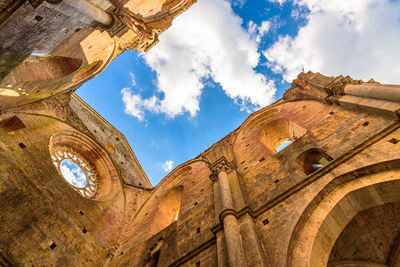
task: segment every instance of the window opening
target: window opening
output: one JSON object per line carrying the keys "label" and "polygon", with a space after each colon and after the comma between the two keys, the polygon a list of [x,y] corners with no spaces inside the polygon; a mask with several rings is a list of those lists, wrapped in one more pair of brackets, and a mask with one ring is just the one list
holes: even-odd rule
{"label": "window opening", "polygon": [[302,153],[296,160],[298,165],[302,168],[304,172],[308,175],[327,165],[332,159],[331,157],[322,151],[318,149],[312,149]]}
{"label": "window opening", "polygon": [[288,146],[293,142],[289,140],[287,140],[285,141],[278,146],[275,150],[277,151],[275,152],[279,152]]}
{"label": "window opening", "polygon": [[25,149],[26,147],[27,146],[23,143],[20,143],[18,144],[21,149]]}
{"label": "window opening", "polygon": [[53,163],[56,167],[59,172],[68,183],[78,192],[85,197],[92,198],[96,196],[97,190],[97,175],[95,171],[87,161],[76,152],[66,147],[57,147],[52,150],[51,156]]}
{"label": "window opening", "polygon": [[57,245],[55,244],[57,243],[52,242],[49,247],[53,250]]}

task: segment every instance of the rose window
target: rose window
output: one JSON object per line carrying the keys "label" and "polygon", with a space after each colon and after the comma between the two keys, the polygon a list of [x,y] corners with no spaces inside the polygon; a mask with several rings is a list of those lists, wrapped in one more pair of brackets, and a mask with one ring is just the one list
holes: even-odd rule
{"label": "rose window", "polygon": [[52,160],[59,172],[70,185],[78,192],[84,197],[93,198],[96,196],[97,190],[97,175],[95,171],[89,163],[84,158],[74,151],[68,148],[64,147],[57,147],[52,150],[51,155]]}

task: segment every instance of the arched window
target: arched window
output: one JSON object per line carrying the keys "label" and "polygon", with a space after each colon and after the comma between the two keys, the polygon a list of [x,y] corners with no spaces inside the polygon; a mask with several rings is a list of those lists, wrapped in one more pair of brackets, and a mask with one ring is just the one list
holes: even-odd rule
{"label": "arched window", "polygon": [[278,145],[279,146],[275,149],[277,153],[278,152],[279,152],[288,146],[292,143],[292,140],[288,139],[284,140]]}
{"label": "arched window", "polygon": [[259,133],[259,139],[272,154],[274,154],[280,151],[305,134],[307,131],[306,129],[289,120],[284,118],[280,118],[273,121],[269,123],[262,128]]}
{"label": "arched window", "polygon": [[181,203],[183,190],[183,186],[182,185],[175,187],[168,192],[160,201],[157,208],[153,214],[151,223],[149,229],[148,234],[148,238],[156,234],[165,228],[178,219]]}
{"label": "arched window", "polygon": [[323,167],[329,163],[332,159],[331,157],[321,150],[316,148],[315,148],[308,150],[299,155],[296,161],[298,165],[304,172],[304,173],[308,175]]}

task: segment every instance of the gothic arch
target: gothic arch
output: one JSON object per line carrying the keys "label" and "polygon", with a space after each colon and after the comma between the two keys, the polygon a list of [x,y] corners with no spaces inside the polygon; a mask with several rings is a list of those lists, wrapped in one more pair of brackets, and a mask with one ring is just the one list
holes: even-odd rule
{"label": "gothic arch", "polygon": [[349,222],[360,212],[366,209],[380,205],[400,201],[400,182],[399,175],[400,159],[398,159],[365,167],[338,177],[333,180],[322,190],[318,194],[307,207],[297,223],[291,238],[288,251],[287,266],[327,266],[328,261],[332,247],[340,234]]}
{"label": "gothic arch", "polygon": [[147,234],[147,239],[151,237],[156,234],[169,225],[178,219],[179,214],[181,205],[183,192],[184,188],[183,185],[179,185],[169,190],[161,199],[155,211],[152,216],[152,218]]}
{"label": "gothic arch", "polygon": [[[279,101],[250,115],[240,127],[236,131],[232,139],[235,161],[240,163],[244,161],[248,162],[249,158],[243,157],[245,153],[251,154],[252,150],[256,154],[262,156],[251,160],[258,160],[261,158],[268,158],[276,154],[276,148],[287,141],[293,141],[305,134],[327,116],[332,110],[332,106],[327,105],[319,101],[308,99],[302,99],[300,100],[293,100]],[[310,111],[319,110],[319,112],[314,112],[309,117]],[[266,136],[266,133],[274,135],[272,136]]]}
{"label": "gothic arch", "polygon": [[275,154],[276,152],[276,148],[282,143],[289,140],[293,142],[305,134],[308,131],[294,122],[285,118],[281,118],[274,120],[265,125],[259,130],[258,135],[259,140],[265,147],[270,153]]}

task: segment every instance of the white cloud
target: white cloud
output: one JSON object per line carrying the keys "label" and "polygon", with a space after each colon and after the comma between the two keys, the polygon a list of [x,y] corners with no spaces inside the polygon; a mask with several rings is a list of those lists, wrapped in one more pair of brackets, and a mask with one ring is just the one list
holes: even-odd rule
{"label": "white cloud", "polygon": [[265,35],[270,30],[271,26],[271,22],[269,21],[262,21],[260,26],[259,26],[251,20],[250,20],[248,24],[248,32],[249,32],[251,36],[255,36],[256,43],[261,41],[261,37]]}
{"label": "white cloud", "polygon": [[229,0],[230,4],[231,2],[233,6],[239,6],[237,7],[242,8],[247,1],[248,0]]}
{"label": "white cloud", "polygon": [[82,188],[87,184],[86,176],[80,167],[74,163],[70,161],[65,160],[61,162],[60,166],[60,170],[64,178],[70,183],[76,187]]}
{"label": "white cloud", "polygon": [[276,73],[282,73],[285,80],[289,82],[296,77],[299,72],[310,70],[328,75],[348,74],[354,78],[360,78],[366,80],[373,78],[378,81],[386,83],[400,83],[400,51],[399,47],[400,41],[400,2],[387,0],[339,0],[335,1],[327,0],[296,0],[297,4],[305,6],[311,11],[307,17],[308,21],[307,25],[300,29],[298,35],[293,38],[288,36],[281,36],[275,44],[263,53],[269,61],[269,65]]}
{"label": "white cloud", "polygon": [[260,26],[259,29],[259,34],[262,36],[266,34],[269,30],[271,27],[271,22],[267,21],[263,21]]}
{"label": "white cloud", "polygon": [[129,73],[131,80],[131,86],[136,86],[136,80],[135,75],[131,72],[129,72]]}
{"label": "white cloud", "polygon": [[269,2],[276,3],[280,3],[278,4],[283,5],[284,2],[286,2],[286,0],[268,0]]}
{"label": "white cloud", "polygon": [[174,163],[174,161],[173,160],[169,160],[165,162],[162,165],[162,169],[166,172],[170,172],[172,170]]}
{"label": "white cloud", "polygon": [[275,89],[274,82],[266,79],[262,74],[255,72],[254,68],[259,64],[258,44],[252,36],[241,27],[242,21],[232,10],[229,2],[222,0],[201,0],[184,13],[175,19],[172,27],[160,36],[160,42],[143,56],[147,63],[157,74],[157,87],[161,97],[154,98],[151,105],[140,103],[149,99],[143,99],[138,95],[134,95],[128,90],[122,90],[123,98],[126,105],[126,112],[143,120],[145,110],[158,113],[164,113],[171,118],[186,112],[195,117],[199,109],[199,103],[204,85],[203,80],[210,78],[220,85],[229,97],[249,108],[258,108],[270,104],[274,98]]}
{"label": "white cloud", "polygon": [[149,110],[153,112],[158,113],[161,111],[159,109],[160,105],[159,100],[154,96],[151,97],[147,99],[142,99],[141,95],[139,94],[133,94],[131,88],[123,88],[121,91],[122,95],[122,99],[125,105],[125,113],[133,116],[137,118],[141,121],[143,121],[144,117],[144,110]]}

